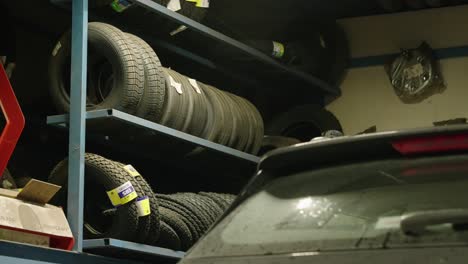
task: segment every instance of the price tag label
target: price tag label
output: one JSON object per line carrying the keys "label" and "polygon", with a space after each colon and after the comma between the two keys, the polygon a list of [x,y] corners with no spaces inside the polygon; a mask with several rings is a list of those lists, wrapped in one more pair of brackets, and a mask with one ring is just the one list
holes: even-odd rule
{"label": "price tag label", "polygon": [[129,181],[112,190],[107,192],[107,194],[113,206],[116,206],[123,205],[137,198],[137,194],[134,188],[131,183]]}

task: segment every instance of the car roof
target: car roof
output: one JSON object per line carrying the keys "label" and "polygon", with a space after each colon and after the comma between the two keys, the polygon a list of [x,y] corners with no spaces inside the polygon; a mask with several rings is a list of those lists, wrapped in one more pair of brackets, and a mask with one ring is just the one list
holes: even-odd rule
{"label": "car roof", "polygon": [[309,166],[346,163],[379,159],[402,155],[393,147],[392,143],[399,140],[408,139],[416,139],[436,136],[449,135],[468,134],[468,125],[455,125],[451,126],[447,126],[426,128],[384,132],[361,135],[341,137],[337,138],[313,141],[275,150],[270,152],[263,156],[257,169],[262,170],[272,171],[280,169]]}

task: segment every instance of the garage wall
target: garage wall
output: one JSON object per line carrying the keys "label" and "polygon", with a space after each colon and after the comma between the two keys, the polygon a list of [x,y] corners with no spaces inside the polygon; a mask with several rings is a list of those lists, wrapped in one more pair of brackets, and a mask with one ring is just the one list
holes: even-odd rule
{"label": "garage wall", "polygon": [[[376,65],[365,67],[360,66],[350,69],[342,85],[342,96],[326,107],[339,118],[344,128],[346,134],[356,134],[376,124],[378,131],[384,131],[409,128],[431,126],[434,121],[438,121],[468,116],[468,57],[456,57],[441,60],[442,74],[445,80],[447,88],[442,94],[435,95],[418,104],[403,104],[395,94],[382,65]],[[424,39],[435,49],[440,49],[464,46],[468,46],[468,6],[460,6],[396,14],[346,19],[338,21],[346,29],[350,42],[351,53],[354,61],[370,61],[369,59],[378,56],[398,53],[401,48],[413,48],[419,46]]]}

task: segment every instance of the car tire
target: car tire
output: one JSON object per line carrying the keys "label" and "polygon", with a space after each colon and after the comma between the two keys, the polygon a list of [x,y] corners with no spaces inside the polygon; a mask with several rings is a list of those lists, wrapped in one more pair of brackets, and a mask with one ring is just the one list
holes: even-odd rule
{"label": "car tire", "polygon": [[[85,179],[88,186],[98,186],[102,187],[104,194],[92,203],[105,204],[112,208],[105,192],[116,188],[128,181],[128,175],[125,170],[111,161],[97,155],[87,153],[85,156]],[[97,228],[90,226],[90,228],[84,228],[85,237],[90,239],[99,238],[105,238],[109,237],[129,241],[135,241],[138,227],[138,214],[137,205],[133,201],[117,207],[115,215],[110,223],[101,223],[107,227],[103,232],[96,233]],[[68,159],[64,159],[52,171],[49,177],[49,182],[62,186],[62,188],[51,203],[66,208],[67,203]],[[100,216],[92,215],[99,218]]]}
{"label": "car tire", "polygon": [[129,39],[135,43],[141,50],[141,54],[142,54],[145,72],[145,84],[143,96],[139,106],[137,110],[136,115],[148,120],[158,122],[162,115],[166,90],[166,80],[159,58],[149,44],[140,38],[132,34],[126,33]]}
{"label": "car tire", "polygon": [[[89,54],[90,59],[88,65],[93,65],[98,64],[102,61],[111,65],[112,73],[106,80],[101,80],[107,84],[110,78],[114,78],[110,89],[106,95],[102,95],[102,90],[97,91],[99,86],[92,81],[88,81],[88,90],[93,92],[88,92],[87,110],[92,110],[114,108],[132,114],[136,112],[144,91],[144,67],[140,49],[132,47],[124,33],[112,26],[107,24],[97,22],[93,22],[88,24],[88,41],[90,50],[97,51]],[[49,69],[50,91],[52,100],[59,112],[69,112],[70,106],[69,83],[68,79],[69,73],[67,70],[70,66],[71,48],[71,34],[70,31],[63,35],[53,50],[49,65]],[[100,78],[100,74],[88,69],[88,79]]]}
{"label": "car tire", "polygon": [[337,118],[330,112],[317,105],[301,105],[293,108],[275,117],[269,124],[267,128],[266,134],[272,136],[282,136],[295,138],[303,142],[307,142],[316,137],[321,136],[325,131],[332,130],[342,131],[341,125]]}

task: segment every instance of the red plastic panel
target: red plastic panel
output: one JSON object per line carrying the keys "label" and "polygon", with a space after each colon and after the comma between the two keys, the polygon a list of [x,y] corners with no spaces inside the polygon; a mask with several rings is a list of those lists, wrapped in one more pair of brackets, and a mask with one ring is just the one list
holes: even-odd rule
{"label": "red plastic panel", "polygon": [[6,124],[0,138],[0,180],[6,167],[20,137],[25,124],[25,119],[20,106],[4,69],[0,63],[0,104],[6,120]]}

